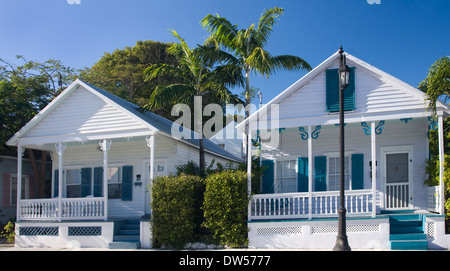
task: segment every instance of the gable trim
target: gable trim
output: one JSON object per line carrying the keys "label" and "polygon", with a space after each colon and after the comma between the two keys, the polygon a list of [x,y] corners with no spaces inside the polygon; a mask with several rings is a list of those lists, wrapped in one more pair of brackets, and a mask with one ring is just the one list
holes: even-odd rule
{"label": "gable trim", "polygon": [[[307,74],[283,91],[273,99],[236,126],[240,130],[244,131],[244,127],[251,124],[259,119],[264,119],[270,110],[270,106],[276,104],[280,104],[291,95],[303,87],[332,65],[335,60],[339,57],[339,51],[338,51],[332,55]],[[405,91],[413,97],[422,101],[423,101],[423,108],[420,108],[423,115],[430,115],[431,113],[427,108],[428,102],[424,93],[404,82],[369,64],[347,53],[343,53],[347,56],[347,61],[353,62],[354,66],[361,69],[361,70],[370,74],[383,82]],[[437,103],[437,111],[446,113],[450,115],[450,111],[448,107],[439,101]],[[364,116],[360,116],[360,118],[365,118]],[[297,119],[301,119],[300,115]]]}

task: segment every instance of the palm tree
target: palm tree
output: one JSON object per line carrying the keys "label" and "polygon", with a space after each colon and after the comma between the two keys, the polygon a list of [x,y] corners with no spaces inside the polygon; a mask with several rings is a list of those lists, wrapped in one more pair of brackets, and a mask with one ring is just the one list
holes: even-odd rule
{"label": "palm tree", "polygon": [[[273,9],[266,10],[262,13],[257,26],[253,23],[249,28],[239,30],[237,26],[232,24],[225,18],[219,16],[207,15],[201,22],[204,28],[211,33],[210,37],[205,41],[205,45],[213,45],[217,48],[224,48],[231,53],[227,57],[229,64],[238,66],[245,77],[245,102],[247,106],[251,102],[250,89],[250,74],[253,72],[267,77],[279,70],[311,70],[310,66],[306,61],[299,57],[290,55],[285,55],[273,56],[265,50],[266,46],[274,25],[278,19],[284,12],[283,8],[274,7]],[[246,112],[247,118],[250,112]]]}
{"label": "palm tree", "polygon": [[426,79],[421,82],[418,88],[425,92],[426,92],[427,98],[430,102],[429,105],[429,109],[432,109],[436,114],[436,104],[439,99],[444,103],[447,103],[450,99],[450,56],[444,56],[436,61],[430,68]]}
{"label": "palm tree", "polygon": [[[167,51],[176,56],[180,64],[176,66],[162,63],[153,65],[147,68],[144,73],[145,80],[150,81],[159,77],[170,77],[175,78],[174,83],[163,85],[158,85],[152,93],[148,104],[145,108],[152,109],[169,108],[178,103],[182,103],[193,106],[195,96],[201,96],[204,104],[210,102],[214,102],[223,106],[227,103],[233,102],[240,102],[239,98],[230,92],[227,87],[233,87],[243,84],[243,79],[235,66],[229,65],[216,65],[219,61],[223,60],[223,52],[210,46],[199,46],[194,49],[189,48],[184,39],[180,37],[176,31],[172,30],[172,35],[179,40],[179,43],[174,43]],[[195,131],[200,133],[199,146],[199,153],[200,169],[201,175],[204,175],[205,168],[204,136],[201,131]]]}

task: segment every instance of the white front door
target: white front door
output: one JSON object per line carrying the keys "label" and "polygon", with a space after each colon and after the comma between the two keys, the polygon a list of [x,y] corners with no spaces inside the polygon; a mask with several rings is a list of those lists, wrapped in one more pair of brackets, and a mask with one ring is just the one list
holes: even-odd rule
{"label": "white front door", "polygon": [[[151,210],[150,205],[151,192],[149,187],[148,187],[150,183],[150,162],[145,162],[146,176],[145,181],[146,179],[145,190],[145,213],[149,215]],[[167,164],[166,160],[155,160],[154,167],[154,176],[155,178],[159,176],[167,176]]]}
{"label": "white front door", "polygon": [[413,199],[412,186],[412,147],[406,146],[408,147],[396,147],[382,148],[382,159],[385,194],[384,207],[387,209],[409,209]]}

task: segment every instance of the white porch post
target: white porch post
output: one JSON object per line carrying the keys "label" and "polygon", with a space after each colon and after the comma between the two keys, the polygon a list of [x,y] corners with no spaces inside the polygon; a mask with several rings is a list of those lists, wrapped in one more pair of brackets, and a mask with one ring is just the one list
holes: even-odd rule
{"label": "white porch post", "polygon": [[25,150],[20,144],[17,149],[17,199],[16,208],[17,206],[16,215],[16,219],[18,223],[20,220],[20,205],[22,186],[22,158]]}
{"label": "white porch post", "polygon": [[248,221],[251,221],[251,186],[252,188],[251,179],[252,157],[252,140],[251,132],[250,128],[249,128],[247,136],[247,144],[248,148],[247,155],[247,171],[248,191],[248,196],[250,200],[249,202],[248,209]]}
{"label": "white porch post", "polygon": [[444,216],[445,212],[445,199],[444,182],[443,178],[444,174],[444,148],[443,127],[443,118],[442,114],[438,114],[438,129],[439,151],[439,202],[439,214]]}
{"label": "white porch post", "polygon": [[58,220],[61,221],[62,219],[62,202],[63,182],[63,153],[66,148],[66,144],[62,142],[60,142],[56,144],[55,148],[58,155]]}
{"label": "white porch post", "polygon": [[[155,135],[150,135],[146,137],[147,146],[150,148],[150,170],[149,174],[150,174],[149,178],[149,182],[150,188],[154,178],[154,164],[155,146]],[[150,195],[150,203],[148,204],[151,204],[152,198]],[[151,214],[152,217],[152,211],[150,208]],[[148,192],[151,193],[151,190]]]}
{"label": "white porch post", "polygon": [[111,140],[109,139],[104,139],[99,141],[100,148],[103,152],[103,187],[104,207],[104,216],[105,216],[104,220],[107,221],[108,215],[108,152],[110,149],[111,144]]}
{"label": "white porch post", "polygon": [[376,217],[376,199],[377,171],[376,150],[376,134],[375,130],[376,128],[374,120],[371,123],[371,151],[372,171],[372,200],[372,217]]}
{"label": "white porch post", "polygon": [[311,126],[308,126],[308,219],[312,220],[312,191],[313,175],[312,146],[312,138],[311,134],[312,128]]}

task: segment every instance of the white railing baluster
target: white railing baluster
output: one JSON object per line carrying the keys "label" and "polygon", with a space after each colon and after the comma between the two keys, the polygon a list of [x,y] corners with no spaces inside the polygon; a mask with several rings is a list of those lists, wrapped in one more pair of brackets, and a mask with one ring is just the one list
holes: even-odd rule
{"label": "white railing baluster", "polygon": [[[251,216],[256,219],[299,218],[305,218],[309,217],[308,205],[309,201],[308,197],[309,193],[286,193],[282,194],[270,194],[254,195],[250,203],[253,206]],[[324,192],[312,192],[312,217],[337,216],[339,205],[339,191],[328,191]],[[371,211],[375,208],[372,204],[372,190],[355,190],[353,191],[346,191],[346,197],[345,199],[347,211],[349,215],[372,215]],[[92,217],[103,216],[103,205],[100,212],[96,211],[96,206],[97,202],[91,202],[85,201],[83,204],[87,213],[81,215]]]}

